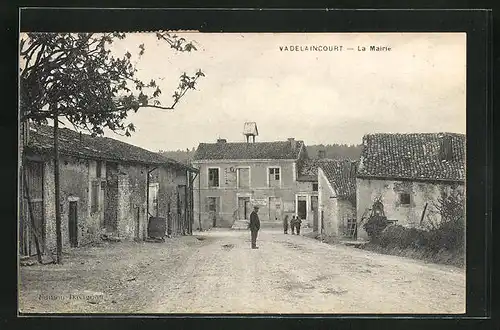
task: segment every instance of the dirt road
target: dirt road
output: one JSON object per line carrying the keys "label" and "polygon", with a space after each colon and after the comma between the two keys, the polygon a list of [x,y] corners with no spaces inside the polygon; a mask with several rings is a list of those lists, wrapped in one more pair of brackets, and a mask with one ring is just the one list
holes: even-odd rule
{"label": "dirt road", "polygon": [[463,270],[449,266],[426,264],[421,261],[379,254],[340,245],[328,245],[306,237],[287,235],[275,230],[260,231],[258,240],[259,250],[250,250],[250,236],[248,231],[215,230],[210,232],[196,233],[195,237],[182,237],[168,240],[164,243],[119,243],[75,249],[66,254],[66,264],[20,267],[20,308],[21,312],[126,313],[463,313],[465,309],[465,275]]}

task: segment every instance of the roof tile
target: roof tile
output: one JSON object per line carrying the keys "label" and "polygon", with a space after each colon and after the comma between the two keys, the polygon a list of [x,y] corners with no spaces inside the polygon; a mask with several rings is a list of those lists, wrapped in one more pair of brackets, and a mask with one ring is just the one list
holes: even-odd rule
{"label": "roof tile", "polygon": [[[165,164],[170,164],[184,168],[193,169],[183,164],[154,152],[123,142],[111,138],[103,137],[93,137],[87,134],[80,133],[66,128],[60,128],[58,132],[59,134],[59,149],[62,154],[78,157],[93,158],[117,161],[124,161],[158,165]],[[34,127],[30,133],[30,140],[27,148],[37,152],[44,153],[52,152],[53,148],[53,127],[42,125]]]}
{"label": "roof tile", "polygon": [[322,160],[318,165],[319,168],[321,168],[326,177],[340,198],[341,197],[348,198],[356,195],[356,174],[357,162],[349,160]]}
{"label": "roof tile", "polygon": [[[363,137],[363,146],[358,173],[358,177],[379,177],[430,180],[465,181],[465,146],[466,140],[464,134],[450,133],[427,133],[387,134],[368,134]],[[447,161],[442,159],[442,152],[445,139],[450,142],[451,154]]]}
{"label": "roof tile", "polygon": [[296,146],[293,150],[291,143],[287,141],[277,141],[279,142],[231,143],[226,142],[214,143],[200,143],[194,156],[194,160],[220,160],[227,159],[231,160],[274,159],[297,159],[299,155],[301,148],[305,143],[302,141],[296,141]]}

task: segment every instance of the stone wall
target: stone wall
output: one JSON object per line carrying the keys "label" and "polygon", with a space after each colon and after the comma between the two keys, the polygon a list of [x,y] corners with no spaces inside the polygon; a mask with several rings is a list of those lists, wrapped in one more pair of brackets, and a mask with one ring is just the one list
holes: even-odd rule
{"label": "stone wall", "polygon": [[147,167],[143,165],[130,165],[118,164],[118,235],[123,238],[128,239],[142,239],[146,238],[147,223],[146,219]]}
{"label": "stone wall", "polygon": [[[64,248],[70,247],[69,230],[69,210],[70,202],[77,202],[78,245],[84,245],[96,240],[99,235],[104,210],[103,205],[103,193],[100,189],[99,204],[98,212],[92,214],[90,211],[90,189],[91,181],[95,179],[95,161],[85,160],[68,157],[61,157],[60,162],[60,187],[61,223],[62,243]],[[44,198],[46,241],[49,249],[55,251],[56,245],[55,202],[54,167],[54,161],[46,161],[44,167]]]}
{"label": "stone wall", "polygon": [[[425,221],[440,221],[440,216],[436,209],[435,205],[442,194],[446,194],[455,189],[464,190],[464,185],[460,184],[439,182],[421,182],[390,180],[363,179],[357,178],[357,217],[359,222],[366,210],[372,206],[374,200],[381,196],[385,214],[389,220],[397,220],[397,224],[409,227],[425,227]],[[409,194],[409,204],[402,204],[400,196],[401,193]],[[362,228],[358,228],[358,234],[367,237],[366,233]],[[421,224],[421,217],[426,204],[427,206],[423,223]]]}
{"label": "stone wall", "polygon": [[318,225],[319,231],[326,235],[331,236],[338,236],[339,232],[338,218],[337,209],[338,209],[337,202],[338,202],[337,198],[333,198],[336,194],[333,188],[329,183],[326,177],[321,169],[318,169],[318,191],[319,199],[318,197],[319,209],[319,218]]}

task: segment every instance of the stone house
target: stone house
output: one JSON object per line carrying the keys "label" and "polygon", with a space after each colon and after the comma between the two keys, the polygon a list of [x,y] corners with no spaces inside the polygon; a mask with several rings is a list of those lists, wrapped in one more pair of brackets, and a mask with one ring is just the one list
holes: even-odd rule
{"label": "stone house", "polygon": [[318,162],[317,174],[319,205],[319,216],[318,227],[315,231],[328,236],[351,239],[357,239],[356,226],[356,172],[357,162],[349,160],[325,160]]}
{"label": "stone house", "polygon": [[[193,168],[138,147],[109,138],[92,136],[61,127],[59,131],[60,169],[60,201],[62,238],[63,248],[75,247],[93,242],[99,239],[103,233],[118,236],[124,239],[134,239],[141,240],[147,238],[148,220],[151,216],[164,217],[168,222],[171,235],[191,232],[193,220],[192,213],[192,183],[197,170]],[[53,147],[53,128],[48,126],[37,126],[31,128],[23,149],[26,162],[25,169],[28,191],[35,221],[35,227],[45,246],[54,251],[56,244],[54,170]],[[33,244],[34,239],[29,216],[29,206],[22,179],[21,181],[19,238],[21,255],[33,255],[35,252]],[[155,200],[149,196],[153,190]]]}
{"label": "stone house", "polygon": [[453,133],[415,133],[411,134],[371,134],[363,136],[363,148],[358,168],[356,184],[358,231],[358,237],[368,238],[361,225],[375,200],[381,199],[383,210],[388,219],[406,227],[425,227],[427,221],[440,222],[440,215],[436,207],[440,198],[454,192],[465,193],[465,135]]}
{"label": "stone house", "polygon": [[304,142],[290,137],[287,141],[263,142],[254,142],[258,132],[256,123],[246,123],[243,131],[247,142],[228,142],[224,139],[218,139],[216,143],[200,143],[196,151],[192,165],[199,169],[199,175],[194,185],[194,204],[195,214],[202,228],[219,227],[232,227],[236,221],[248,220],[254,205],[260,205],[259,214],[261,221],[280,224],[285,215],[301,214],[306,219],[310,205],[310,196],[313,192],[312,183],[298,181],[301,163],[308,158]]}

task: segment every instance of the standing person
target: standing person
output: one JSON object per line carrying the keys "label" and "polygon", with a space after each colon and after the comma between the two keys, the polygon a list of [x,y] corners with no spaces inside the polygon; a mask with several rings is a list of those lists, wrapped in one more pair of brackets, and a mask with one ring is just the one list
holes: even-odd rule
{"label": "standing person", "polygon": [[292,233],[290,234],[294,235],[295,233],[295,227],[296,219],[295,221],[295,216],[296,215],[292,216],[292,218],[290,222],[291,230]]}
{"label": "standing person", "polygon": [[301,220],[300,216],[297,216],[296,219],[295,227],[296,229],[297,235],[300,235],[300,229],[302,220]]}
{"label": "standing person", "polygon": [[254,211],[250,214],[250,218],[249,227],[251,231],[251,245],[252,249],[259,249],[256,245],[256,241],[258,232],[260,228],[260,221],[258,215],[259,206],[254,206]]}
{"label": "standing person", "polygon": [[285,215],[283,222],[283,224],[284,234],[288,234],[288,215]]}

